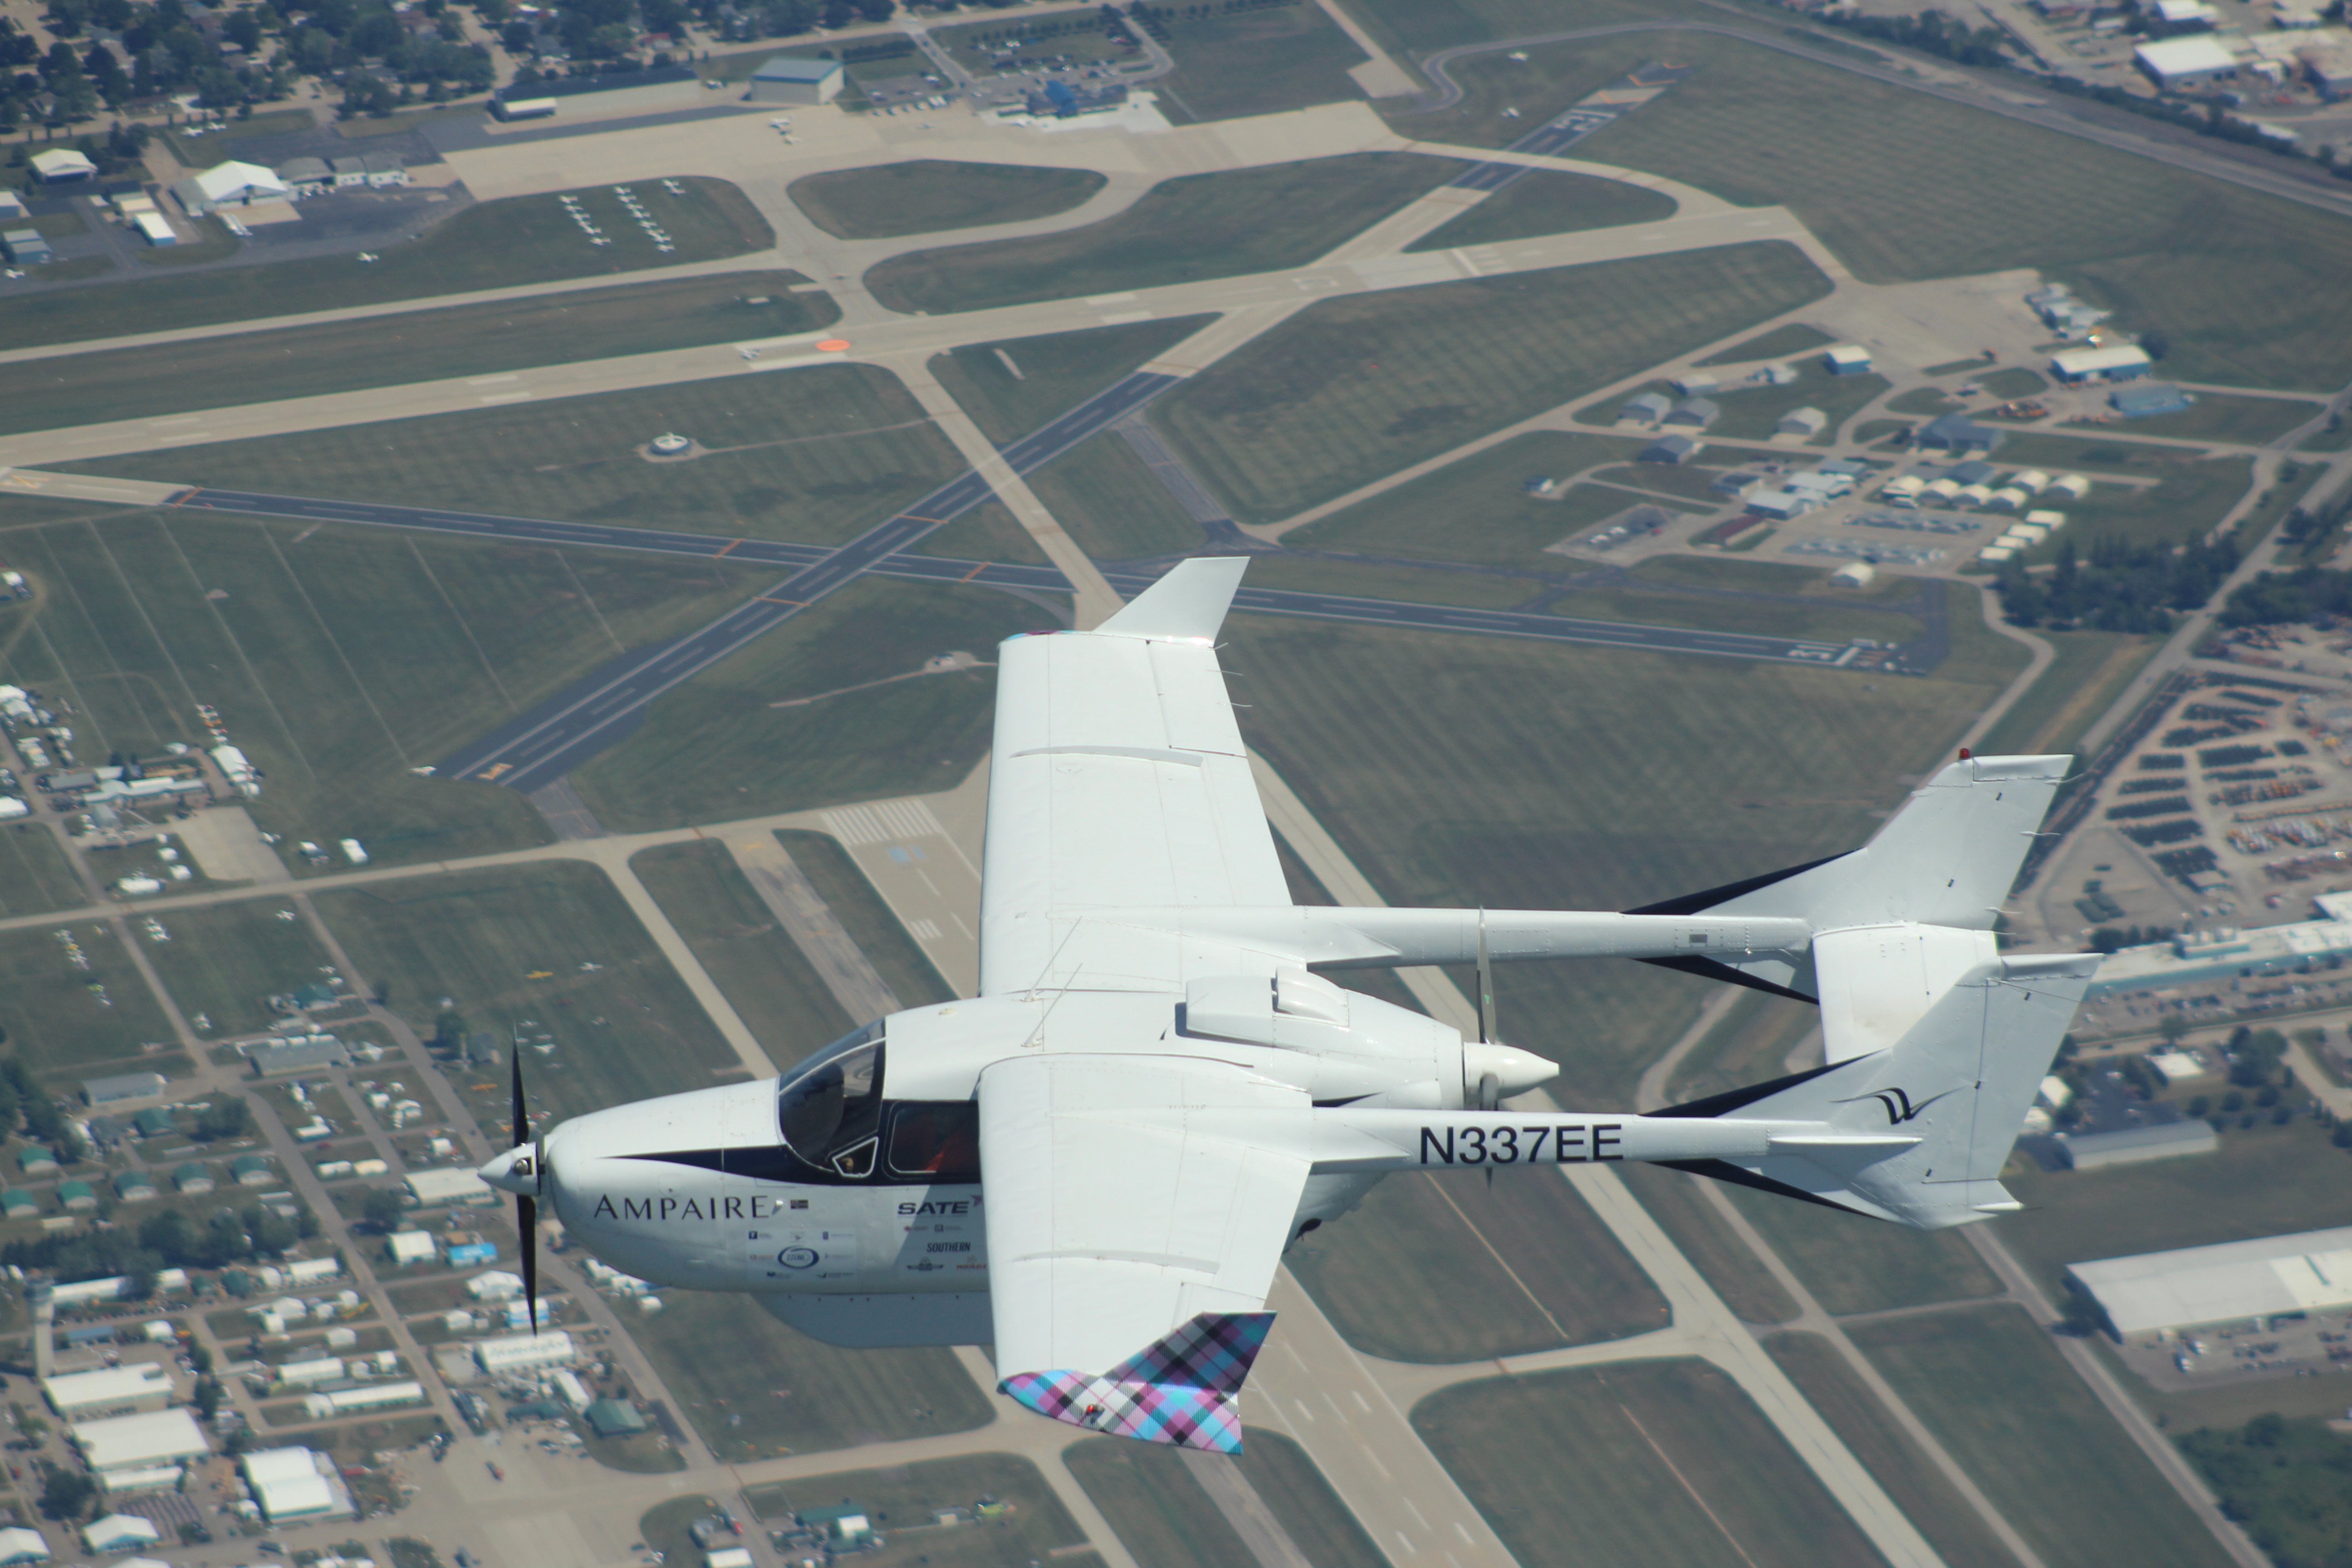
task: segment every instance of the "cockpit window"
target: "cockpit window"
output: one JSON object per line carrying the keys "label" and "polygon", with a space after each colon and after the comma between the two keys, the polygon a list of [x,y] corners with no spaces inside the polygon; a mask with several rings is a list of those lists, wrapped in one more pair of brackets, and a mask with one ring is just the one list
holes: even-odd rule
{"label": "cockpit window", "polygon": [[891,1113],[887,1162],[891,1173],[898,1176],[923,1176],[940,1183],[972,1183],[981,1180],[978,1106],[972,1101],[901,1103]]}
{"label": "cockpit window", "polygon": [[835,1042],[795,1068],[779,1087],[779,1129],[784,1143],[803,1162],[853,1179],[869,1175],[876,1167],[883,1100],[884,1048],[882,1027],[877,1022]]}

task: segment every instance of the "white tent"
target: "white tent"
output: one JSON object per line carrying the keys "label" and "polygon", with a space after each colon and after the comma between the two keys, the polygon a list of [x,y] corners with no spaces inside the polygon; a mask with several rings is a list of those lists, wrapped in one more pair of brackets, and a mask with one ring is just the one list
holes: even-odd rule
{"label": "white tent", "polygon": [[110,1555],[131,1551],[158,1542],[162,1533],[152,1521],[136,1515],[115,1514],[100,1518],[84,1527],[83,1535],[89,1550],[96,1555]]}

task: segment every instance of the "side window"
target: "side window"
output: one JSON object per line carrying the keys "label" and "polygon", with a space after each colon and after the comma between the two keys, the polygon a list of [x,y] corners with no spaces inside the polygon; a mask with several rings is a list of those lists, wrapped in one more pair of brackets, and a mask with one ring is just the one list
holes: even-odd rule
{"label": "side window", "polygon": [[940,1183],[977,1183],[981,1178],[977,1102],[966,1101],[902,1103],[894,1108],[889,1130],[887,1162],[892,1175],[927,1177]]}

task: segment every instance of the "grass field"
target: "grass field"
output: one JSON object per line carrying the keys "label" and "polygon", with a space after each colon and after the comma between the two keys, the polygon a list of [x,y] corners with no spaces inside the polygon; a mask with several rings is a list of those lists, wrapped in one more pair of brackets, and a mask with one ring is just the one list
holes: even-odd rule
{"label": "grass field", "polygon": [[1179,64],[1176,72],[1150,83],[1168,118],[1179,123],[1281,112],[1324,103],[1359,101],[1364,94],[1347,72],[1367,58],[1310,0],[1287,0],[1278,5],[1189,15],[1190,7],[1167,7],[1168,47]]}
{"label": "grass field", "polygon": [[1108,183],[1104,175],[1090,170],[930,160],[916,160],[866,168],[828,172],[798,178],[786,187],[786,195],[820,229],[845,239],[877,239],[1049,217],[1081,205]]}
{"label": "grass field", "polygon": [[21,822],[14,831],[0,831],[0,917],[82,907],[89,898],[57,837],[45,827]]}
{"label": "grass field", "polygon": [[[2118,312],[2118,325],[2134,331],[2162,326],[2172,339],[2166,371],[2193,381],[2327,392],[2352,378],[2352,300],[2303,307],[2352,260],[2352,223],[2335,216],[1730,39],[1680,34],[1672,55],[1695,73],[1637,113],[1622,117],[1579,146],[1580,154],[1686,181],[1744,205],[1786,204],[1865,281],[1893,281],[2032,267]],[[1524,64],[1490,55],[1463,61],[1456,74],[1469,94],[1450,134],[1495,145],[1523,133],[1525,121],[1501,118],[1507,104],[1531,116],[1555,111],[1661,52],[1658,37],[1633,36],[1534,48]],[[1727,155],[1731,149],[1769,144],[1771,159]],[[1426,135],[1425,120],[1405,118],[1400,128]]]}
{"label": "grass field", "polygon": [[773,1061],[781,1066],[799,1061],[862,1022],[848,1018],[795,943],[785,934],[719,840],[707,839],[641,851],[629,861],[633,869]]}
{"label": "grass field", "polygon": [[1679,204],[1663,193],[1621,181],[1541,169],[1528,173],[1405,248],[1409,253],[1464,247],[1522,238],[1660,221],[1674,216]]}
{"label": "grass field", "polygon": [[1799,1307],[1714,1207],[1706,1194],[1707,1179],[1643,1164],[1628,1164],[1619,1174],[1627,1186],[1741,1321],[1758,1325],[1783,1322],[1799,1316]]}
{"label": "grass field", "polygon": [[0,434],[152,416],[260,399],[281,400],[785,334],[828,326],[840,313],[828,296],[789,292],[800,274],[776,271],[624,286],[163,345],[41,360],[17,364],[0,393]]}
{"label": "grass field", "polygon": [[0,674],[71,700],[85,752],[155,753],[166,742],[203,740],[194,708],[209,702],[268,778],[251,810],[265,829],[324,842],[356,836],[379,862],[438,860],[544,841],[547,829],[529,803],[507,791],[412,774],[623,649],[701,626],[765,581],[702,565],[345,529],[243,521],[221,514],[93,509],[93,521],[10,530],[7,555],[42,586],[31,620],[0,627]]}
{"label": "grass field", "polygon": [[264,897],[174,911],[160,918],[172,940],[154,943],[133,925],[134,939],[146,942],[147,954],[186,1018],[207,1017],[211,1028],[198,1032],[217,1037],[265,1028],[272,1019],[264,997],[320,982],[330,961],[305,921],[276,918],[292,906],[283,898]]}
{"label": "grass field", "polygon": [[1819,330],[1797,322],[1779,327],[1734,345],[1717,353],[1695,362],[1700,367],[1753,363],[1765,360],[1783,360],[1832,344],[1839,340]]}
{"label": "grass field", "polygon": [[2326,1130],[2299,1120],[2288,1128],[2231,1129],[2213,1154],[2086,1172],[2044,1173],[2020,1160],[2003,1178],[2027,1212],[2005,1217],[2000,1237],[2053,1293],[2062,1295],[2064,1267],[2081,1261],[2352,1225],[2352,1190],[2342,1179],[2343,1153],[2326,1147]]}
{"label": "grass field", "polygon": [[2019,1308],[2000,1304],[1855,1326],[1850,1336],[2051,1568],[2101,1568],[2122,1561],[2158,1568],[2217,1568],[2231,1560],[2063,1361],[2047,1335]]}
{"label": "grass field", "polygon": [[1668,1305],[1619,1243],[1565,1181],[1545,1173],[1513,1173],[1489,1186],[1477,1175],[1395,1174],[1376,1187],[1359,1210],[1302,1241],[1287,1254],[1290,1268],[1353,1345],[1391,1360],[1450,1363],[1619,1338],[1667,1326]]}
{"label": "grass field", "polygon": [[[0,1022],[9,1056],[61,1093],[85,1077],[143,1070],[186,1070],[186,1058],[179,1054],[168,1022],[110,925],[87,922],[68,927],[72,948],[48,930],[0,932]],[[78,968],[72,959],[77,949],[88,965]]]}
{"label": "grass field", "polygon": [[[1230,622],[1227,663],[1250,683],[1244,730],[1392,903],[1622,909],[1841,851],[1863,841],[1913,774],[1935,759],[2022,661],[2022,650],[1956,616],[1953,655],[1933,678],[1881,682],[1798,668],[1242,618]],[[1496,973],[1506,1037],[1568,1064],[1559,1091],[1570,1106],[1623,1106],[1643,1068],[1689,1025],[1706,984],[1644,965],[1513,963]]]}
{"label": "grass field", "polygon": [[[384,422],[332,434],[306,433],[173,448],[60,467],[110,475],[316,497],[436,505],[514,516],[598,521],[828,544],[844,542],[963,471],[966,465],[893,374],[868,366],[839,365],[778,374],[734,377]],[[692,436],[707,454],[687,462],[649,463],[639,455],[645,444],[668,430]]]}
{"label": "grass field", "polygon": [[1828,573],[1781,568],[1792,580],[1773,590],[1774,599],[1728,597],[1677,582],[1654,568],[1683,563],[1669,557],[1643,563],[1621,584],[1568,594],[1555,603],[1556,612],[1568,616],[1770,635],[1801,636],[1840,641],[1861,637],[1901,643],[1923,634],[1923,622],[1906,612],[1922,595],[1945,592],[1932,583],[1892,577],[1883,588],[1844,602],[1822,588]]}
{"label": "grass field", "polygon": [[955,994],[835,839],[827,835],[785,830],[775,835],[816,891],[904,1006],[914,1007],[953,999]]}
{"label": "grass field", "polygon": [[2105,633],[2035,631],[2053,645],[2056,656],[2051,665],[1979,743],[1985,754],[2043,754],[2071,751],[2086,730],[2103,715],[2117,695],[2162,647],[2164,638]]}
{"label": "grass field", "polygon": [[1675,1563],[1688,1568],[1754,1568],[1760,1563],[1874,1566],[1882,1560],[1738,1385],[1711,1365],[1687,1359],[1455,1385],[1424,1401],[1412,1414],[1415,1426],[1524,1568],[1563,1568],[1597,1562]]}
{"label": "grass field", "polygon": [[1794,247],[1767,242],[1333,299],[1315,304],[1192,379],[1157,405],[1155,422],[1244,521],[1272,521],[1613,382],[1822,296],[1829,283]]}
{"label": "grass field", "polygon": [[[1828,445],[1838,437],[1847,421],[1890,387],[1888,381],[1875,374],[1835,375],[1810,357],[1797,366],[1799,379],[1781,386],[1742,387],[1719,395],[1720,417],[1706,431],[1709,440],[1766,440],[1774,435],[1779,419],[1801,407],[1819,408],[1827,417],[1827,426],[1811,445]],[[1613,395],[1603,403],[1579,412],[1579,421],[1605,426],[1613,423],[1625,396]],[[1640,389],[1674,395],[1666,383],[1659,382]]]}
{"label": "grass field", "polygon": [[1243,1564],[1255,1560],[1173,1448],[1115,1438],[1089,1438],[1063,1450],[1066,1464],[1141,1568],[1203,1568],[1210,1564]]}
{"label": "grass field", "polygon": [[[2053,558],[2067,540],[2084,556],[2096,538],[2114,535],[2138,543],[2178,541],[2211,530],[2248,491],[2253,477],[2250,456],[2191,456],[2183,461],[2155,463],[2125,470],[2158,478],[2155,486],[2101,483],[2095,467],[2085,471],[2095,485],[2084,500],[2063,503],[2070,524],[2064,531],[2043,542],[2035,560]],[[2001,461],[2023,464],[2040,460],[2002,447]],[[2117,447],[2090,447],[2091,451],[2115,452]],[[2141,446],[2134,453],[2160,450]]]}
{"label": "grass field", "polygon": [[[772,247],[774,234],[742,192],[727,181],[688,176],[678,180],[687,195],[671,195],[657,179],[631,188],[669,235],[675,249],[663,255],[607,186],[511,198],[472,206],[414,241],[388,247],[372,266],[346,255],[273,263],[42,294],[0,306],[0,339],[16,346],[60,342],[644,269],[746,255]],[[560,205],[561,195],[571,194],[614,244],[597,248]]]}
{"label": "grass field", "polygon": [[[880,1551],[857,1553],[857,1561],[873,1568],[899,1568],[903,1564],[931,1563],[942,1568],[1024,1568],[1044,1560],[1099,1568],[1100,1558],[1087,1548],[1087,1538],[1034,1464],[1008,1454],[980,1455],[841,1474],[804,1482],[761,1483],[745,1489],[744,1500],[771,1529],[785,1523],[796,1510],[856,1504],[887,1540]],[[1009,1506],[1003,1517],[941,1527],[933,1519],[943,1509],[971,1509],[983,1498]]]}
{"label": "grass field", "polygon": [[790,708],[773,707],[777,700],[814,696],[915,671],[929,658],[961,649],[992,660],[998,642],[1015,632],[1052,628],[1050,616],[1025,602],[997,592],[866,577],[850,585],[677,688],[650,708],[640,729],[572,774],[577,788],[606,825],[627,831],[676,826],[951,787],[984,755],[992,722],[993,669],[983,668],[928,676]]}
{"label": "grass field", "polygon": [[1210,323],[1213,317],[1202,315],[965,345],[932,358],[927,366],[992,443],[1006,445],[1057,418]]}
{"label": "grass field", "polygon": [[1054,234],[899,254],[869,269],[863,279],[878,302],[894,310],[939,313],[1149,288],[1299,267],[1464,170],[1459,162],[1399,153],[1362,153],[1187,176],[1157,184],[1129,209],[1096,223]]}
{"label": "grass field", "polygon": [[[437,876],[319,895],[318,907],[368,984],[388,984],[390,1006],[425,1034],[432,1033],[442,998],[451,998],[470,1030],[523,1034],[553,1037],[553,1049],[526,1056],[533,1110],[547,1116],[541,1130],[573,1113],[697,1088],[742,1073],[740,1062],[604,874],[582,862],[552,862]],[[507,1091],[502,1081],[478,1090],[460,1072],[452,1076],[484,1127],[504,1126]]]}
{"label": "grass field", "polygon": [[1811,1333],[1785,1333],[1765,1339],[1764,1347],[1905,1515],[1927,1538],[1949,1568],[2014,1568],[2015,1561],[1946,1477],[1941,1474],[1827,1341]]}
{"label": "grass field", "polygon": [[1685,1058],[1665,1087],[1667,1103],[1683,1103],[1787,1074],[1790,1051],[1819,1027],[1819,1012],[1814,1006],[1745,990],[1733,998],[1715,1024]]}
{"label": "grass field", "polygon": [[[1199,547],[1203,536],[1202,528],[1163,488],[1134,448],[1115,430],[1104,430],[1026,476],[1033,492],[1092,560],[1108,562],[1170,555]],[[1263,563],[1253,571],[1252,581],[1264,584],[1269,581]]]}
{"label": "grass field", "polygon": [[1731,1187],[1730,1199],[1825,1309],[1832,1314],[1865,1312],[1998,1295],[2003,1288],[1965,1239],[1954,1233],[1901,1229],[1837,1211]]}
{"label": "grass field", "polygon": [[1385,1568],[1388,1561],[1307,1456],[1297,1444],[1270,1431],[1253,1428],[1245,1432],[1244,1452],[1234,1462],[1314,1568]]}
{"label": "grass field", "polygon": [[1065,59],[1079,65],[1108,61],[1129,63],[1140,58],[1131,40],[1114,36],[1107,26],[1087,27],[1088,17],[1072,14],[1050,14],[1038,19],[1022,18],[933,28],[930,36],[958,61],[977,75],[985,76],[1013,66]]}
{"label": "grass field", "polygon": [[1538,430],[1513,437],[1351,505],[1284,536],[1286,545],[1411,559],[1441,560],[1516,567],[1555,574],[1575,570],[1580,563],[1546,552],[1548,548],[1643,501],[1643,497],[1619,490],[1584,487],[1558,500],[1540,500],[1525,489],[1526,479],[1540,476],[1560,480],[1629,458],[1640,449],[1641,442]]}
{"label": "grass field", "polygon": [[2315,418],[2326,411],[2320,404],[2305,401],[2198,392],[2193,405],[2182,412],[2128,421],[2124,427],[2129,434],[2252,445],[2263,445]]}

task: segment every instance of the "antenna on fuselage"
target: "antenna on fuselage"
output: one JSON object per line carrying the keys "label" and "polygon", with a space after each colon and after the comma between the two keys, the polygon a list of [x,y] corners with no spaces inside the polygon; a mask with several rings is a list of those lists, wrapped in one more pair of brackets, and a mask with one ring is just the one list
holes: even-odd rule
{"label": "antenna on fuselage", "polygon": [[[1495,1044],[1496,1009],[1490,953],[1483,906],[1478,912],[1476,954],[1476,977],[1479,1016],[1479,1044]],[[1476,1086],[1478,1109],[1490,1111],[1499,1108],[1500,1080],[1496,1073],[1483,1072]],[[1485,1171],[1486,1185],[1491,1189],[1494,1173],[1490,1163]]]}

